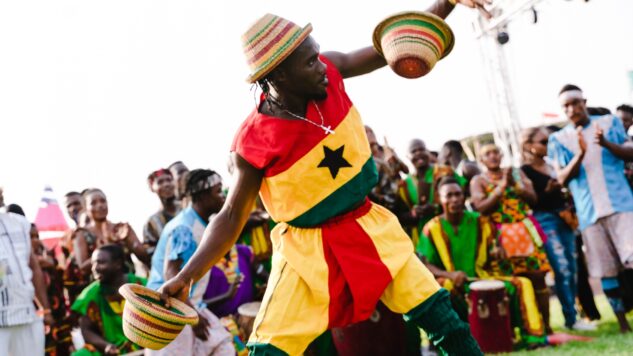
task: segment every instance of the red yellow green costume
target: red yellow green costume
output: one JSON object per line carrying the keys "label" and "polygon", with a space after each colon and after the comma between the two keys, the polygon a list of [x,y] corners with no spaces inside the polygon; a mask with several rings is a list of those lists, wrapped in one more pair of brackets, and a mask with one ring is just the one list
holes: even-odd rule
{"label": "red yellow green costume", "polygon": [[[241,126],[231,149],[265,174],[259,194],[269,214],[278,224],[271,233],[273,248],[272,270],[267,289],[249,341],[249,349],[255,354],[301,354],[310,342],[328,328],[342,326],[368,319],[379,299],[394,312],[406,314],[422,327],[443,347],[465,347],[458,350],[479,351],[466,326],[451,313],[446,291],[441,290],[432,275],[415,256],[410,240],[399,224],[397,218],[383,207],[371,203],[365,198],[377,181],[377,174],[360,116],[345,92],[342,77],[333,64],[321,55],[320,60],[326,63],[329,82],[327,99],[315,102],[324,119],[324,124],[333,128],[335,134],[327,134],[320,128],[300,120],[289,120],[268,116],[254,111]],[[307,106],[306,119],[320,123],[320,116],[312,102]]]}

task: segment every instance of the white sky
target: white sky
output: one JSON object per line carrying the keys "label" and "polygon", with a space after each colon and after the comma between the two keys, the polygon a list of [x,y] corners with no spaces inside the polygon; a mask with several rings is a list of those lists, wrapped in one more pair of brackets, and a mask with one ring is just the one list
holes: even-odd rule
{"label": "white sky", "polygon": [[[278,14],[302,25],[312,21],[313,35],[323,50],[349,51],[371,44],[372,29],[381,19],[396,11],[425,9],[432,1],[395,0],[378,2],[336,1],[243,0],[239,1],[163,1],[23,0],[0,2],[0,143],[0,185],[5,189],[5,202],[23,205],[29,218],[33,220],[44,185],[51,184],[59,199],[67,191],[97,186],[107,193],[112,221],[130,221],[139,235],[144,220],[158,208],[158,199],[148,191],[145,179],[150,171],[181,159],[191,168],[211,168],[225,173],[226,159],[235,129],[256,104],[244,79],[248,73],[241,50],[240,36],[250,23],[267,11]],[[546,0],[539,7],[539,24],[532,25],[528,14],[520,17],[509,27],[511,39],[507,47],[521,121],[524,127],[539,121],[543,112],[559,112],[555,94],[567,81],[583,87],[591,104],[613,108],[623,102],[632,102],[626,72],[633,69],[633,0],[580,1]],[[456,34],[456,49],[427,76],[417,80],[402,79],[387,69],[347,81],[348,92],[367,124],[372,125],[379,137],[386,135],[402,156],[408,139],[422,137],[433,150],[447,140],[492,130],[478,47],[470,27],[475,11],[460,7],[447,19]]]}

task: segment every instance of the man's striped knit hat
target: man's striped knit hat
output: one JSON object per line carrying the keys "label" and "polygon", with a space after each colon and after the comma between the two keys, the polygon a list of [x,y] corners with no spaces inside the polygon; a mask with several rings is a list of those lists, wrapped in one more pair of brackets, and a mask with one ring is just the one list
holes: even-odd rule
{"label": "man's striped knit hat", "polygon": [[254,23],[246,33],[242,35],[243,48],[248,64],[251,69],[251,73],[247,79],[248,82],[253,83],[263,78],[274,69],[296,49],[308,36],[312,30],[312,25],[308,24],[303,29],[294,23],[283,18],[272,14],[266,14]]}

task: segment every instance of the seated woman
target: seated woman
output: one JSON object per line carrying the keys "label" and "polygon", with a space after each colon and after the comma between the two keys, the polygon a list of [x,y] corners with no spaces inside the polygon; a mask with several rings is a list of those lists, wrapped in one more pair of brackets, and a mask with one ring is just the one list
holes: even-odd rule
{"label": "seated woman", "polygon": [[542,316],[547,334],[552,333],[549,324],[549,291],[545,282],[545,275],[550,269],[544,250],[544,243],[546,236],[537,221],[532,216],[529,204],[534,204],[537,200],[531,181],[518,169],[509,168],[501,169],[502,154],[497,146],[491,144],[483,146],[480,153],[480,160],[486,168],[485,172],[475,177],[471,182],[471,202],[475,210],[490,218],[495,225],[499,233],[499,242],[507,257],[491,265],[495,274],[506,276],[521,276],[529,278],[535,290],[539,310]]}
{"label": "seated woman", "polygon": [[79,323],[85,343],[83,348],[73,353],[73,356],[100,355],[115,355],[127,353],[141,349],[138,345],[134,344],[126,338],[123,332],[122,316],[124,301],[123,297],[118,293],[118,289],[124,284],[128,283],[145,284],[146,280],[125,271],[125,255],[122,247],[117,244],[108,244],[97,248],[92,255],[92,270],[95,281],[86,287],[77,298],[71,307],[72,311],[80,315]]}
{"label": "seated woman", "polygon": [[425,225],[418,250],[428,268],[445,288],[451,292],[453,306],[463,320],[468,321],[468,307],[465,300],[469,282],[477,278],[486,279],[498,279],[504,281],[507,292],[511,299],[511,324],[519,328],[523,343],[527,345],[537,345],[545,342],[542,322],[535,301],[534,291],[531,283],[527,278],[519,277],[512,278],[492,277],[490,271],[491,263],[504,257],[504,250],[497,246],[495,226],[478,213],[465,210],[465,198],[463,190],[456,180],[451,177],[445,177],[438,184],[439,201],[443,209],[443,214],[434,218]]}

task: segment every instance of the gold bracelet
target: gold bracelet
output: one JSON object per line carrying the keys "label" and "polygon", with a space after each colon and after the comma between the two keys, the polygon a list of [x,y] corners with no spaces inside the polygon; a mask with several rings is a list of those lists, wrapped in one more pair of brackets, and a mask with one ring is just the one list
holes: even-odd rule
{"label": "gold bracelet", "polygon": [[457,4],[457,0],[447,0],[449,4],[453,5],[454,6],[458,5]]}

